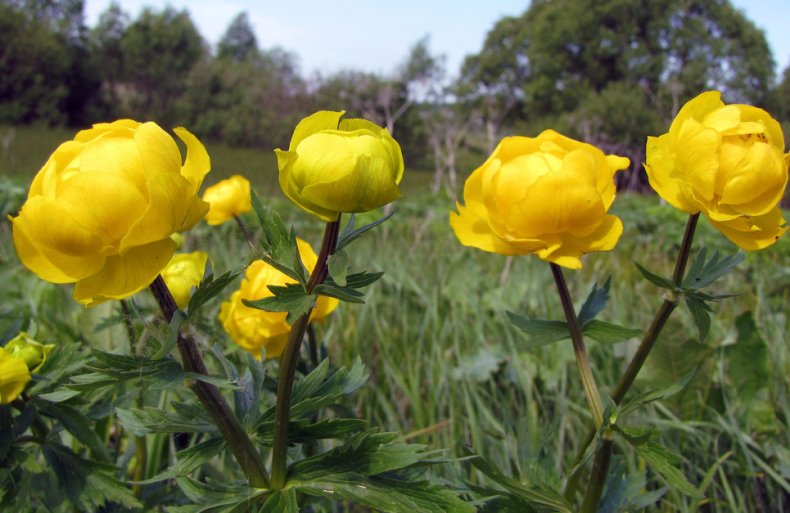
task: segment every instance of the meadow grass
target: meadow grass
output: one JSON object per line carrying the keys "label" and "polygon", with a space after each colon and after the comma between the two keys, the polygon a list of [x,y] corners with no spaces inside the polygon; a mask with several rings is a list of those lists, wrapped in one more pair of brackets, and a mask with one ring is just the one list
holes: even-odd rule
{"label": "meadow grass", "polygon": [[[448,450],[449,457],[461,457],[467,447],[521,480],[555,482],[570,465],[588,426],[588,415],[569,340],[527,350],[528,338],[507,320],[506,310],[537,318],[561,319],[561,312],[548,264],[533,257],[508,258],[460,246],[449,227],[450,194],[428,194],[426,173],[406,175],[404,198],[397,203],[395,217],[349,247],[352,270],[386,271],[384,277],[370,288],[364,305],[345,304],[316,329],[333,364],[349,364],[359,357],[370,370],[370,381],[354,397],[350,408],[377,427],[403,433],[403,438]],[[790,242],[786,237],[767,251],[751,254],[739,268],[714,286],[714,291],[739,294],[716,304],[711,333],[701,342],[687,308],[677,309],[635,387],[641,391],[667,386],[695,367],[699,370],[685,392],[637,411],[626,419],[626,425],[658,427],[663,432],[659,441],[684,458],[680,466],[691,482],[704,488],[705,499],[690,499],[670,490],[650,511],[783,511],[790,507],[790,460],[788,378],[790,371],[787,312],[790,301]],[[583,270],[565,273],[578,306],[592,286],[612,275],[611,299],[601,318],[644,330],[661,301],[661,291],[641,277],[634,260],[659,274],[670,275],[686,218],[653,197],[620,195],[612,208],[624,220],[625,232],[615,252],[587,255]],[[96,329],[103,319],[117,312],[111,303],[87,311],[69,299],[70,287],[47,284],[21,268],[12,249],[9,222],[0,226],[0,278],[6,282],[1,331],[13,332],[16,312],[24,311],[41,333],[72,338],[103,349],[123,348],[125,338],[121,329]],[[263,199],[295,227],[298,234],[318,247],[322,225],[283,199],[276,186],[273,157],[257,151],[210,148],[217,177],[248,172]],[[242,269],[252,257],[235,224],[211,227],[202,222],[188,234],[185,250],[207,250],[217,270]],[[589,342],[593,370],[604,394],[612,389],[635,347],[635,340],[612,345]],[[645,490],[660,489],[664,483],[624,446],[617,446],[615,462],[633,473],[646,474]],[[452,483],[479,482],[484,478],[459,461],[434,468],[434,476]],[[702,220],[694,246],[732,252],[736,249]],[[50,150],[24,173],[9,173],[8,162],[22,162],[22,157],[5,155],[0,172],[16,176],[4,184],[22,189]],[[219,306],[216,301],[206,322],[205,342],[236,350],[214,320]],[[735,319],[743,326],[750,311],[759,332],[739,338]],[[360,222],[374,220],[377,212],[360,216]]]}

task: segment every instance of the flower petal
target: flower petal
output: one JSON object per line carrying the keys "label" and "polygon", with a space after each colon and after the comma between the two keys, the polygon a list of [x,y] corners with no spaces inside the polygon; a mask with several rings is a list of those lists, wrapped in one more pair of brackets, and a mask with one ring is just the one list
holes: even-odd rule
{"label": "flower petal", "polygon": [[289,147],[289,151],[293,152],[305,138],[324,130],[338,130],[340,119],[345,113],[345,111],[319,111],[305,118],[298,123],[294,131]]}

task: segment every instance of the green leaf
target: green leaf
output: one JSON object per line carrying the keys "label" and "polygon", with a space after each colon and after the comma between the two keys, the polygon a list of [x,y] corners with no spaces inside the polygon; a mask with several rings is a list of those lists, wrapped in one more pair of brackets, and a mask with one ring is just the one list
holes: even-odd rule
{"label": "green leaf", "polygon": [[288,230],[276,212],[263,206],[254,190],[251,197],[252,205],[262,229],[262,236],[260,240],[260,244],[263,251],[262,259],[274,267],[304,286],[307,281],[307,274],[299,256],[296,240],[295,232]]}
{"label": "green leaf", "polygon": [[685,297],[685,302],[691,313],[698,331],[700,342],[704,341],[710,329],[711,321],[710,316],[711,308],[706,303],[706,302],[693,295],[687,294]]}
{"label": "green leaf", "polygon": [[753,399],[761,389],[768,388],[772,380],[771,363],[767,344],[761,335],[755,322],[752,312],[747,311],[739,316],[735,322],[737,337],[735,344],[724,347],[727,374],[730,384],[737,392],[738,398],[745,402]]}
{"label": "green leaf", "polygon": [[328,269],[329,275],[334,283],[341,287],[345,287],[349,262],[347,253],[342,250],[338,251],[336,250],[329,259],[328,264]]}
{"label": "green leaf", "polygon": [[203,507],[191,510],[197,512],[212,511],[223,506],[229,506],[231,509],[223,508],[218,511],[231,511],[238,505],[244,504],[246,508],[241,511],[251,511],[252,504],[254,499],[268,492],[268,490],[250,488],[243,485],[219,483],[209,479],[204,483],[189,477],[180,477],[175,480],[179,488],[190,501]]}
{"label": "green leaf", "polygon": [[[509,494],[526,503],[538,513],[546,513],[553,512],[570,513],[574,510],[564,497],[558,491],[542,486],[523,483],[504,474],[479,455],[466,451],[470,457],[467,461],[493,481],[504,488]],[[504,495],[502,491],[490,489],[491,494]]]}
{"label": "green leaf", "polygon": [[296,490],[291,488],[292,489],[281,490],[277,490],[272,493],[266,501],[259,513],[299,513],[299,507],[297,501],[297,494]]}
{"label": "green leaf", "polygon": [[524,349],[529,350],[561,340],[567,339],[570,337],[566,322],[559,321],[541,320],[532,319],[507,311],[506,313],[510,321],[529,336],[527,341],[523,345]]}
{"label": "green leaf", "polygon": [[227,271],[215,279],[213,273],[209,267],[210,263],[207,263],[207,270],[201,282],[190,298],[187,308],[189,317],[194,318],[203,305],[220,294],[227,286],[233,282],[240,273],[239,271]]}
{"label": "green leaf", "polygon": [[77,409],[65,404],[45,401],[36,401],[36,405],[42,414],[56,419],[62,423],[65,429],[83,444],[89,448],[93,457],[103,462],[110,461],[109,453],[104,443],[93,428],[90,421]]}
{"label": "green leaf", "polygon": [[50,393],[46,393],[35,396],[41,399],[51,402],[56,403],[68,401],[76,396],[80,395],[80,391],[67,389],[62,389]]}
{"label": "green leaf", "polygon": [[636,447],[655,440],[660,436],[660,432],[656,429],[651,427],[632,427],[616,424],[612,424],[611,427],[623,436],[629,444]]}
{"label": "green leaf", "polygon": [[578,314],[577,319],[580,326],[584,326],[595,318],[605,307],[609,297],[609,292],[611,281],[611,276],[607,278],[603,287],[598,287],[597,283],[593,285],[592,289],[588,296],[585,300]]}
{"label": "green leaf", "polygon": [[686,276],[683,281],[682,288],[687,289],[701,289],[710,285],[718,279],[732,271],[738,265],[744,260],[745,255],[742,251],[720,259],[718,251],[715,251],[709,260],[706,260],[706,249],[702,248],[693,259]]}
{"label": "green leaf", "polygon": [[365,272],[361,272],[346,276],[346,284],[342,286],[335,282],[331,276],[326,279],[323,283],[317,286],[313,291],[317,294],[336,298],[344,301],[356,303],[361,303],[365,302],[361,298],[365,295],[359,289],[365,288],[379,279],[385,273],[381,272],[371,273]]}
{"label": "green leaf", "polygon": [[[307,443],[313,440],[324,439],[337,439],[342,438],[352,433],[367,429],[369,423],[362,419],[354,419],[339,418],[335,419],[326,419],[313,423],[303,420],[290,422],[288,429],[288,439],[291,444]],[[263,444],[269,444],[273,443],[274,427],[274,421],[269,421],[260,425],[258,432],[258,441]]]}
{"label": "green leaf", "polygon": [[646,460],[649,466],[662,476],[670,486],[682,493],[691,497],[698,498],[702,496],[698,489],[690,483],[676,465],[682,462],[682,458],[663,447],[653,442],[649,442],[635,446],[639,456]]}
{"label": "green leaf", "polygon": [[582,331],[585,336],[602,343],[617,343],[642,335],[642,330],[629,328],[598,320],[591,320],[584,325]]}
{"label": "green leaf", "polygon": [[618,415],[623,416],[643,405],[652,402],[665,399],[673,396],[679,393],[685,389],[693,379],[697,371],[697,367],[695,366],[684,375],[678,379],[671,381],[671,384],[658,390],[647,391],[639,394],[619,406],[618,411]]}
{"label": "green leaf", "polygon": [[252,300],[242,299],[242,302],[249,307],[271,312],[288,312],[288,322],[292,324],[295,320],[310,310],[313,306],[317,298],[317,294],[307,294],[303,285],[293,283],[282,286],[268,286],[269,290],[275,295],[257,300]]}
{"label": "green leaf", "polygon": [[176,310],[168,326],[167,335],[164,342],[157,352],[152,355],[152,360],[158,360],[164,358],[176,345],[180,334],[181,328],[188,316],[181,310]]}
{"label": "green leaf", "polygon": [[610,470],[605,487],[605,493],[600,502],[598,513],[620,513],[641,512],[659,500],[668,490],[664,487],[645,493],[646,483],[644,473],[637,473],[629,472],[622,460],[617,460]]}
{"label": "green leaf", "polygon": [[138,436],[143,436],[152,432],[163,432],[167,433],[178,432],[216,432],[216,427],[212,421],[202,409],[196,406],[188,406],[178,403],[173,403],[174,408],[180,408],[178,412],[169,414],[158,408],[148,407],[141,409],[134,408],[130,409],[116,408],[116,413],[125,429]]}
{"label": "green leaf", "polygon": [[195,471],[215,457],[221,454],[226,447],[226,441],[222,438],[211,438],[211,439],[203,441],[176,453],[176,461],[171,467],[150,479],[138,483],[141,484],[150,484],[183,476],[187,476]]}
{"label": "green leaf", "polygon": [[373,222],[356,229],[355,228],[356,216],[352,213],[338,238],[335,251],[339,251],[368,231],[383,223],[395,214],[395,209],[381,218]]}
{"label": "green leaf", "polygon": [[634,262],[636,266],[642,274],[647,280],[661,288],[673,291],[677,290],[679,288],[677,286],[671,279],[662,277],[652,273],[636,262]]}

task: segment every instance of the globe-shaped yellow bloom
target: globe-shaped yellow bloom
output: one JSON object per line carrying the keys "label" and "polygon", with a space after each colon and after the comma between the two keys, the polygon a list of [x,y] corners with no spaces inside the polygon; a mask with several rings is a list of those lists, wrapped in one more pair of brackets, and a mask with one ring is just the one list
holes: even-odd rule
{"label": "globe-shaped yellow bloom", "polygon": [[43,344],[35,340],[23,331],[7,343],[4,347],[7,352],[15,358],[19,358],[23,360],[31,372],[37,372],[45,362],[49,354],[54,348],[55,344]]}
{"label": "globe-shaped yellow bloom", "polygon": [[712,224],[733,242],[745,250],[757,250],[772,244],[787,230],[778,205],[782,198],[788,179],[789,154],[784,154],[784,137],[779,123],[763,110],[752,106],[739,104],[725,105],[718,91],[710,91],[701,94],[684,105],[671,124],[669,132],[658,137],[648,137],[645,168],[651,185],[661,197],[675,207],[690,214],[704,213]]}
{"label": "globe-shaped yellow bloom", "polygon": [[586,253],[613,249],[622,233],[622,223],[615,215],[606,214],[615,197],[614,174],[629,166],[629,158],[606,154],[593,146],[570,139],[548,129],[536,137],[508,137],[502,140],[489,158],[468,177],[464,189],[464,205],[457,204],[458,213],[450,213],[450,224],[462,244],[505,255],[528,254],[533,253],[542,259],[569,268],[581,268],[580,256]]}
{"label": "globe-shaped yellow bloom", "polygon": [[229,178],[221,181],[205,189],[203,200],[211,205],[205,218],[208,224],[213,225],[221,224],[251,210],[251,197],[250,182],[244,177],[240,175],[234,175]]}
{"label": "globe-shaped yellow bloom", "polygon": [[387,130],[363,119],[340,119],[345,112],[320,111],[302,120],[297,126],[292,137],[288,151],[276,149],[279,171],[279,183],[285,195],[300,207],[327,222],[335,221],[340,213],[366,212],[382,206],[398,198],[400,194],[398,187],[404,171],[404,163],[400,147]]}
{"label": "globe-shaped yellow bloom", "polygon": [[27,384],[31,379],[31,375],[24,359],[12,356],[11,352],[0,346],[0,404],[8,404],[17,398],[22,392]]}
{"label": "globe-shaped yellow bloom", "polygon": [[[261,350],[265,349],[267,358],[278,357],[284,350],[291,327],[286,321],[287,314],[283,312],[269,312],[249,307],[243,304],[242,299],[255,300],[273,296],[268,286],[273,285],[280,286],[293,283],[293,279],[261,260],[256,260],[250,264],[238,290],[233,293],[229,300],[222,304],[219,317],[224,328],[236,344],[250,352],[257,358],[261,358]],[[311,320],[320,320],[333,311],[340,304],[337,299],[319,296],[311,315]],[[308,271],[312,272],[317,262],[317,256],[309,244],[301,239],[296,240],[301,259]]]}
{"label": "globe-shaped yellow bloom", "polygon": [[203,278],[205,269],[208,259],[208,254],[198,251],[196,252],[175,254],[165,268],[161,273],[162,277],[175,301],[179,308],[183,309],[188,305],[191,295],[192,288],[198,286]]}
{"label": "globe-shaped yellow bloom", "polygon": [[190,228],[204,217],[209,207],[196,194],[210,168],[209,157],[203,145],[187,129],[177,128],[174,132],[187,146],[187,155],[184,163],[175,140],[153,122],[142,123],[130,120],[120,120],[112,123],[101,123],[78,133],[74,139],[59,146],[33,180],[28,197],[17,217],[12,219],[14,243],[21,262],[43,279],[55,283],[75,283],[74,298],[88,307],[109,299],[125,298],[148,286],[169,261],[176,245],[169,235]]}

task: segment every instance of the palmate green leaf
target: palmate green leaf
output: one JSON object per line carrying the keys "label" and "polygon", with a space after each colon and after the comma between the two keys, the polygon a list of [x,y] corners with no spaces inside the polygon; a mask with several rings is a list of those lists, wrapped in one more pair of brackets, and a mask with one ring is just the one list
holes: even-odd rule
{"label": "palmate green leaf", "polygon": [[288,312],[287,320],[290,324],[294,323],[296,319],[303,315],[313,307],[317,298],[317,294],[307,294],[304,285],[294,283],[283,286],[268,286],[269,290],[275,295],[257,300],[252,300],[242,299],[242,302],[249,307],[271,312]]}
{"label": "palmate green leaf", "polygon": [[233,282],[240,273],[240,271],[227,271],[215,279],[209,263],[207,263],[207,269],[201,282],[190,298],[187,308],[189,317],[194,318],[203,305],[220,294],[227,286]]}
{"label": "palmate green leaf", "polygon": [[527,504],[537,513],[570,513],[574,510],[564,497],[556,490],[541,486],[521,482],[504,474],[482,457],[474,454],[467,450],[466,452],[470,457],[466,460],[505,490],[487,489],[491,496],[511,496]]}
{"label": "palmate green leaf", "polygon": [[257,498],[265,494],[268,490],[251,488],[240,484],[219,483],[210,479],[205,483],[189,477],[180,477],[175,480],[179,488],[189,500],[197,506],[191,506],[182,510],[197,513],[207,512],[218,513],[257,511],[254,503]]}
{"label": "palmate green leaf", "polygon": [[349,262],[347,253],[341,249],[342,250],[336,251],[330,256],[328,263],[328,273],[334,283],[341,287],[346,286],[346,278],[348,270]]}
{"label": "palmate green leaf", "polygon": [[523,344],[524,349],[529,350],[561,340],[569,338],[569,333],[566,322],[561,321],[557,321],[533,319],[507,311],[506,313],[510,321],[530,337]]}
{"label": "palmate green leaf", "polygon": [[43,415],[53,418],[59,421],[67,431],[83,444],[90,449],[92,456],[98,460],[104,462],[110,461],[109,453],[104,443],[93,428],[91,421],[87,418],[77,409],[62,403],[54,403],[46,401],[36,400],[35,402],[36,406]]}
{"label": "palmate green leaf", "polygon": [[646,482],[644,474],[640,474],[629,471],[623,461],[618,459],[614,463],[609,472],[605,487],[605,493],[600,502],[598,513],[634,513],[641,512],[659,500],[667,491],[666,487],[644,493]]}
{"label": "palmate green leaf", "polygon": [[263,206],[257,194],[253,190],[251,198],[251,202],[262,231],[262,236],[260,240],[260,245],[263,252],[262,259],[266,262],[304,286],[307,282],[307,273],[301,260],[296,243],[296,236],[293,230],[288,230],[276,212]]}
{"label": "palmate green leaf", "polygon": [[691,497],[698,498],[702,496],[698,489],[691,484],[676,466],[683,461],[681,457],[654,442],[649,442],[635,446],[639,456],[646,460],[649,466],[663,477],[668,485],[682,493]]}
{"label": "palmate green leaf", "polygon": [[694,289],[698,290],[707,287],[721,277],[729,273],[746,258],[744,253],[740,252],[724,257],[720,259],[718,251],[714,251],[710,259],[706,259],[706,248],[702,248],[693,259],[682,285],[683,289]]}
{"label": "palmate green leaf", "polygon": [[[291,444],[307,443],[313,440],[324,439],[338,439],[343,438],[352,433],[368,429],[368,422],[362,419],[352,419],[338,418],[336,419],[325,419],[312,423],[306,420],[293,421],[289,423],[288,432],[288,439]],[[273,443],[274,421],[270,421],[259,424],[257,442],[266,445]]]}
{"label": "palmate green leaf", "polygon": [[632,338],[641,336],[642,331],[638,329],[627,328],[625,327],[599,320],[591,320],[584,325],[582,330],[584,335],[601,343],[618,343]]}
{"label": "palmate green leaf", "polygon": [[378,280],[385,273],[381,272],[371,273],[365,272],[361,272],[345,276],[345,285],[341,286],[330,276],[321,284],[317,286],[314,290],[317,294],[336,298],[340,300],[355,303],[363,303],[364,294],[359,290],[368,286]]}
{"label": "palmate green leaf", "polygon": [[336,247],[336,252],[341,250],[353,241],[361,236],[368,231],[383,223],[395,214],[395,210],[392,211],[376,221],[355,229],[356,216],[351,214],[348,221],[339,235]]}
{"label": "palmate green leaf", "polygon": [[[139,380],[145,376],[151,377],[156,381],[165,381],[168,385],[185,378],[180,365],[175,360],[167,358],[156,359],[146,357],[116,354],[93,350],[94,362],[87,363],[87,368],[94,371],[98,374],[115,378],[108,382],[103,382],[98,378],[90,378],[90,374],[82,375],[88,377],[82,378],[76,376],[72,377],[72,381],[78,383],[88,383],[98,387],[107,384],[117,384],[117,380]],[[69,383],[69,388],[77,388]]]}
{"label": "palmate green leaf", "polygon": [[699,334],[699,339],[701,342],[705,340],[710,329],[711,322],[710,313],[712,310],[708,304],[697,296],[691,293],[685,295],[685,302],[691,313]]}
{"label": "palmate green leaf", "polygon": [[43,400],[55,403],[64,402],[69,400],[75,397],[80,395],[80,391],[67,389],[62,389],[50,393],[46,393],[38,395],[36,397]]}
{"label": "palmate green leaf", "polygon": [[49,468],[57,478],[58,486],[78,511],[100,511],[105,504],[112,502],[122,505],[128,508],[138,508],[142,506],[134,496],[129,488],[114,477],[118,469],[113,465],[107,465],[84,459],[68,448],[57,444],[44,444],[43,453]]}
{"label": "palmate green leaf", "polygon": [[182,411],[168,414],[157,408],[152,407],[127,409],[121,408],[116,408],[116,413],[125,429],[138,436],[143,436],[152,432],[170,433],[175,432],[216,432],[216,426],[202,409],[196,406],[190,406],[183,405]]}
{"label": "palmate green leaf", "polygon": [[264,504],[259,513],[299,513],[299,507],[297,501],[297,493],[295,489],[288,489],[284,490],[277,490],[271,494]]}

